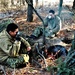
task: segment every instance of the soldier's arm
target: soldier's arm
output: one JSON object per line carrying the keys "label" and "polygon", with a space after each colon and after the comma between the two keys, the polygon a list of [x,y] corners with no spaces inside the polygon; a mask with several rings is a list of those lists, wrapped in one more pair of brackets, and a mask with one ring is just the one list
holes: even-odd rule
{"label": "soldier's arm", "polygon": [[44,26],[47,27],[48,25],[48,20],[47,16],[44,20]]}
{"label": "soldier's arm", "polygon": [[21,42],[16,41],[13,43],[12,43],[7,40],[7,41],[2,42],[1,47],[0,47],[6,54],[7,55],[11,57],[13,57],[17,56],[20,49],[20,46]]}
{"label": "soldier's arm", "polygon": [[20,37],[22,42],[23,42],[27,49],[27,51],[30,51],[31,49],[31,47],[28,41],[27,42],[24,38]]}
{"label": "soldier's arm", "polygon": [[57,16],[56,25],[52,30],[53,33],[55,33],[59,31],[61,27],[61,19],[58,17]]}

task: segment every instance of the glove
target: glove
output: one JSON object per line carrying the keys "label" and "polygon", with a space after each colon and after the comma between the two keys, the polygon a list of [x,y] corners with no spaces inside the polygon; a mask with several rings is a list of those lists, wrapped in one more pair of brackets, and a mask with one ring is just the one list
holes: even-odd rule
{"label": "glove", "polygon": [[27,54],[22,54],[23,58],[26,64],[27,63],[29,62],[29,55]]}

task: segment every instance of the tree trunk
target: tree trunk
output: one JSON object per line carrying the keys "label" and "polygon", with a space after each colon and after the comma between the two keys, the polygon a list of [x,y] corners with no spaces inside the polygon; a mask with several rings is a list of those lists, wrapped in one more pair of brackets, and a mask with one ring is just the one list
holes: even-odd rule
{"label": "tree trunk", "polygon": [[13,6],[14,5],[14,1],[12,0],[11,1],[11,5]]}
{"label": "tree trunk", "polygon": [[63,0],[60,0],[59,7],[59,11],[58,16],[60,16],[62,9]]}
{"label": "tree trunk", "polygon": [[36,3],[35,8],[39,7],[38,6],[38,0],[35,0]]}
{"label": "tree trunk", "polygon": [[[33,9],[28,3],[28,7],[27,11],[28,9],[27,14],[27,20],[28,22],[32,22],[33,20]],[[33,0],[30,0],[30,1],[33,7]]]}
{"label": "tree trunk", "polygon": [[75,0],[73,1],[73,5],[72,8],[75,9]]}
{"label": "tree trunk", "polygon": [[25,5],[25,0],[22,0],[23,5]]}

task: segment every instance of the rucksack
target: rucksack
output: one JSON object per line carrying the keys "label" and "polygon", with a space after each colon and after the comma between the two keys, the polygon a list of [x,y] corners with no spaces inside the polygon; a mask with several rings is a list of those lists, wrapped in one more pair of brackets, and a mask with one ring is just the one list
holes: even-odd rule
{"label": "rucksack", "polygon": [[14,20],[10,19],[4,19],[0,21],[0,32],[2,32],[8,25],[9,24],[14,22]]}

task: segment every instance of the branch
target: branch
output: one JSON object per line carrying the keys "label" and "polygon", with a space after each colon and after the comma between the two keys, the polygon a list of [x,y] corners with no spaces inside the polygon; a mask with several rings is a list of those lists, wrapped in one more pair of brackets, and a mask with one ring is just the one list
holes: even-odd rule
{"label": "branch", "polygon": [[27,4],[31,6],[36,14],[40,19],[43,23],[44,24],[43,20],[36,10],[35,10],[30,1],[31,0],[26,0]]}
{"label": "branch", "polygon": [[30,0],[26,0],[27,4],[31,6],[38,17],[39,17],[43,24],[44,29],[43,30],[43,43],[45,46],[45,29],[44,22],[42,18],[34,8],[31,3]]}

